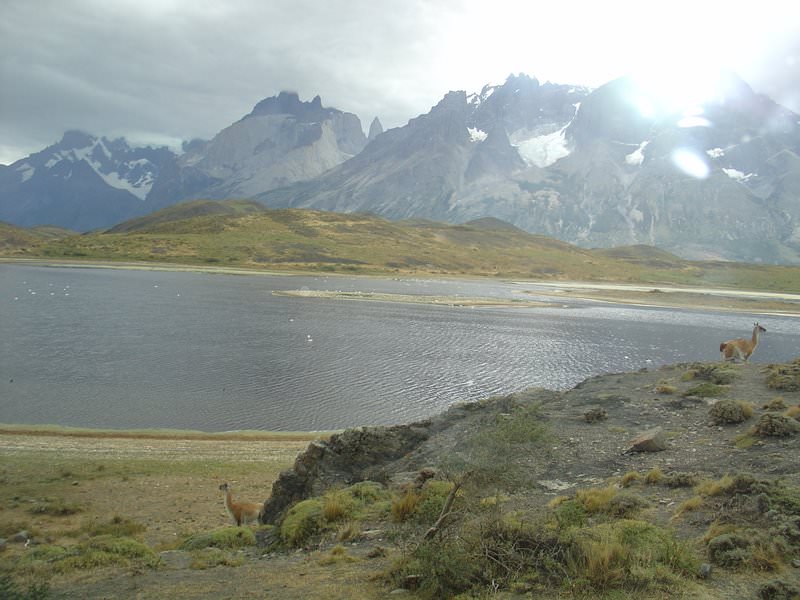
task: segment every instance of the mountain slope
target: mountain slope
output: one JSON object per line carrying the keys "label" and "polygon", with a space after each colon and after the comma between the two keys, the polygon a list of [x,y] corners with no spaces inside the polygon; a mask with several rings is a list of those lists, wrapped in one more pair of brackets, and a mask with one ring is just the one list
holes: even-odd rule
{"label": "mountain slope", "polygon": [[593,91],[539,82],[523,75],[469,97],[464,92],[451,92],[429,112],[372,140],[361,154],[317,178],[257,196],[265,205],[317,208],[340,211],[371,211],[392,219],[425,218],[457,223],[492,215],[522,228],[585,246],[655,245],[686,258],[743,260],[754,262],[800,263],[800,134],[800,117],[753,92],[745,83],[731,74],[718,83],[719,94],[701,106],[661,107],[642,84],[626,76]]}
{"label": "mountain slope", "polygon": [[201,197],[217,199],[252,196],[274,188],[315,177],[358,153],[365,145],[366,139],[357,116],[331,108],[323,107],[319,95],[309,102],[302,102],[296,93],[282,92],[277,96],[260,101],[248,115],[221,131],[209,142],[197,141],[187,146],[185,153],[170,164],[156,183],[147,198],[154,210],[183,200]]}
{"label": "mountain slope", "polygon": [[75,131],[68,131],[58,143],[15,163],[0,171],[0,219],[24,226],[45,225],[49,224],[84,231],[108,226],[135,215],[146,214],[150,209],[145,200],[162,167],[173,155],[167,148],[132,148],[122,139],[110,140]]}

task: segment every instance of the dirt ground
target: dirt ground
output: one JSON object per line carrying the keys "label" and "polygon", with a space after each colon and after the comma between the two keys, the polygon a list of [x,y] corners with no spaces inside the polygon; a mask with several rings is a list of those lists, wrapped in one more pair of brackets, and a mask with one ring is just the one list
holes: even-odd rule
{"label": "dirt ground", "polygon": [[[116,516],[145,525],[141,540],[158,552],[174,548],[187,536],[232,525],[224,507],[220,483],[231,482],[235,498],[260,503],[268,497],[271,485],[281,470],[291,467],[295,458],[317,435],[278,436],[272,440],[239,440],[121,437],[100,437],[0,432],[0,537],[12,537],[16,531],[28,531],[34,544],[76,544],[74,533],[92,522],[106,522]],[[327,598],[381,598],[382,586],[371,579],[381,568],[380,562],[358,556],[368,550],[353,549],[340,564],[326,564],[327,552],[282,555],[262,554],[259,548],[252,548],[243,553],[240,567],[218,566],[207,569],[168,569],[102,568],[53,576],[49,581],[51,598],[312,598],[321,593]],[[54,500],[81,509],[69,515],[31,514],[31,507]],[[9,540],[0,555],[0,566],[7,560],[7,565],[28,548]]]}

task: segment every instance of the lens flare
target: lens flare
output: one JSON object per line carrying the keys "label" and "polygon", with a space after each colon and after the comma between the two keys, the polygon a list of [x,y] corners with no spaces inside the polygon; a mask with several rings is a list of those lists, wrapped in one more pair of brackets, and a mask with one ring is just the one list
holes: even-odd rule
{"label": "lens flare", "polygon": [[703,179],[707,178],[710,172],[710,166],[704,157],[691,149],[685,148],[678,148],[673,152],[671,156],[673,164],[684,173],[698,179]]}

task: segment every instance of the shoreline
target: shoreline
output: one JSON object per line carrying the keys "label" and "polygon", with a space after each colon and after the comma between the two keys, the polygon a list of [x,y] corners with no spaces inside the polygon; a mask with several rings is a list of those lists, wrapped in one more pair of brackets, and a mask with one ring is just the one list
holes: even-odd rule
{"label": "shoreline", "polygon": [[0,436],[20,436],[74,438],[106,439],[156,440],[174,441],[178,440],[193,441],[258,442],[298,442],[311,441],[340,432],[339,430],[325,431],[278,431],[256,430],[238,430],[219,432],[210,432],[199,430],[164,429],[160,428],[148,429],[111,429],[76,427],[48,424],[18,424],[0,423]]}
{"label": "shoreline", "polygon": [[404,278],[423,279],[496,281],[521,287],[528,286],[539,289],[521,290],[521,294],[539,295],[555,298],[553,303],[534,300],[511,301],[498,299],[367,293],[358,294],[325,290],[308,292],[299,290],[278,293],[289,296],[418,303],[477,307],[482,306],[501,308],[540,308],[559,306],[557,298],[562,298],[650,308],[686,308],[792,317],[800,317],[800,294],[719,288],[677,286],[658,284],[633,284],[608,282],[496,279],[491,279],[477,275],[425,274],[379,274],[335,273],[311,271],[282,271],[170,263],[56,260],[33,258],[0,257],[0,264],[13,264],[59,268],[109,269],[199,273],[227,275],[338,277],[365,279],[391,279]]}

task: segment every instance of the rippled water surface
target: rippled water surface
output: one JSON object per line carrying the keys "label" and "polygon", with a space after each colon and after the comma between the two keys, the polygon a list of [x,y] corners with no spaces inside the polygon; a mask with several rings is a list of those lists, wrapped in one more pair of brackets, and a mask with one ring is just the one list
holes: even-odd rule
{"label": "rippled water surface", "polygon": [[535,286],[489,282],[218,275],[193,273],[0,265],[0,422],[111,428],[178,428],[217,431],[238,429],[317,430],[405,422],[429,416],[456,402],[473,400],[534,386],[564,389],[592,375],[691,360],[717,360],[719,341],[747,335],[756,318],[768,328],[753,359],[757,362],[787,361],[800,353],[800,319],[741,314],[619,307],[578,301],[558,308],[476,308],[273,296],[273,290],[304,289],[370,291],[411,294],[512,297]]}

